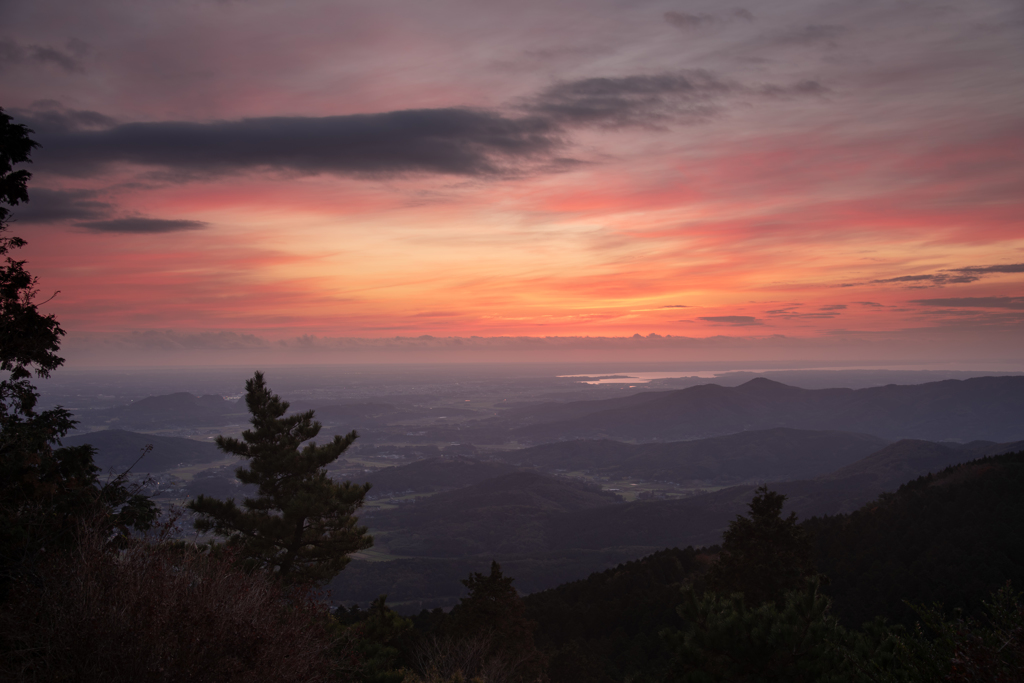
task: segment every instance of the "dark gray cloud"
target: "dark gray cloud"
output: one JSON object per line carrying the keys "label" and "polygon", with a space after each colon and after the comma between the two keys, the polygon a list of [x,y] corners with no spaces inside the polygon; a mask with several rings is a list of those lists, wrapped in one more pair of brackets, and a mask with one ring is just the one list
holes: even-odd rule
{"label": "dark gray cloud", "polygon": [[[766,313],[775,317],[785,319],[800,319],[804,318],[819,319],[828,319],[837,317],[840,314],[826,306],[816,312],[800,312],[795,309],[779,309],[766,311]],[[845,306],[840,307],[845,309]]]}
{"label": "dark gray cloud", "polygon": [[778,42],[805,45],[824,45],[830,47],[836,47],[836,40],[846,32],[846,27],[835,25],[822,25],[816,24],[804,26],[786,33],[780,37]]}
{"label": "dark gray cloud", "polygon": [[750,22],[754,20],[753,14],[746,9],[738,8],[722,16],[703,13],[695,14],[678,11],[670,11],[663,14],[664,20],[674,27],[686,31],[718,23],[726,23],[738,20]]}
{"label": "dark gray cloud", "polygon": [[1019,310],[1024,310],[1024,297],[958,297],[954,298],[943,298],[912,300],[911,303],[928,306],[963,308],[995,308]]}
{"label": "dark gray cloud", "polygon": [[736,92],[740,87],[722,81],[709,72],[700,69],[673,73],[606,78],[592,78],[556,83],[525,103],[523,109],[533,114],[547,118],[564,125],[594,125],[613,128],[629,126],[650,126],[682,118],[703,120],[717,112],[719,108],[713,101],[720,96]]}
{"label": "dark gray cloud", "polygon": [[883,307],[883,305],[879,303],[875,302],[867,301],[858,301],[853,303],[864,306],[873,307]]}
{"label": "dark gray cloud", "polygon": [[74,220],[95,220],[109,216],[113,208],[111,204],[97,200],[97,192],[90,190],[53,190],[37,188],[29,192],[30,201],[26,204],[21,204],[12,211],[14,218],[20,223],[50,223]]}
{"label": "dark gray cloud", "polygon": [[974,282],[980,279],[980,276],[969,274],[950,274],[958,271],[952,271],[935,274],[915,275],[873,280],[868,283],[871,284],[918,283],[917,287],[941,286],[951,284],[962,284]]}
{"label": "dark gray cloud", "polygon": [[661,307],[659,307],[664,309],[679,308],[683,308],[690,307],[692,306],[684,305],[666,305]]}
{"label": "dark gray cloud", "polygon": [[831,92],[830,89],[817,81],[811,80],[805,80],[795,84],[782,86],[771,84],[764,85],[756,88],[756,93],[763,96],[776,99],[797,97],[804,96],[822,96]]}
{"label": "dark gray cloud", "polygon": [[599,77],[556,83],[525,101],[519,108],[532,115],[548,119],[558,126],[597,126],[607,128],[640,127],[662,127],[669,123],[697,123],[705,121],[721,112],[726,98],[783,98],[820,96],[829,92],[828,88],[817,81],[807,80],[787,85],[768,84],[748,85],[724,80],[707,70],[684,70],[668,73],[607,78]]}
{"label": "dark gray cloud", "polygon": [[847,309],[847,305],[837,304],[832,305],[827,305],[823,306],[818,310],[827,311],[831,311],[842,310]]}
{"label": "dark gray cloud", "polygon": [[531,162],[555,163],[551,155],[561,144],[558,127],[547,119],[534,116],[511,118],[487,111],[453,108],[447,109],[397,111],[377,114],[319,117],[273,117],[202,123],[180,122],[127,123],[99,130],[68,129],[66,114],[27,118],[43,146],[35,155],[36,163],[56,172],[77,175],[90,174],[106,163],[123,162],[160,166],[185,174],[211,174],[263,168],[306,174],[329,173],[365,175],[391,175],[414,172],[460,175],[514,174],[522,165]]}
{"label": "dark gray cloud", "polygon": [[676,28],[685,29],[699,28],[701,26],[714,23],[717,19],[713,16],[708,14],[692,14],[684,12],[669,11],[663,15],[665,21]]}
{"label": "dark gray cloud", "polygon": [[871,280],[866,284],[917,283],[918,286],[940,286],[952,284],[962,284],[976,282],[986,275],[1002,273],[1024,273],[1024,264],[1001,264],[988,266],[970,266],[944,270],[937,273],[901,276],[890,278]]}
{"label": "dark gray cloud", "polygon": [[751,316],[709,316],[707,317],[699,317],[698,319],[708,322],[741,326],[764,324],[756,318]]}
{"label": "dark gray cloud", "polygon": [[982,266],[973,266],[957,269],[953,272],[958,272],[966,274],[970,274],[975,273],[979,274],[998,273],[1024,273],[1024,264],[1006,264],[1004,265]]}
{"label": "dark gray cloud", "polygon": [[101,113],[89,110],[75,110],[66,107],[56,100],[40,100],[33,103],[29,109],[21,110],[12,110],[17,114],[19,119],[30,122],[30,127],[35,131],[50,135],[78,131],[110,128],[117,125],[118,121]]}
{"label": "dark gray cloud", "polygon": [[88,46],[80,41],[69,41],[66,50],[61,50],[50,46],[36,45],[23,45],[12,39],[4,38],[0,40],[0,69],[12,65],[18,66],[26,64],[54,65],[68,72],[80,72],[84,71],[81,59],[88,51]]}
{"label": "dark gray cloud", "polygon": [[468,108],[426,109],[325,117],[270,117],[200,123],[179,121],[121,123],[96,111],[70,109],[55,101],[37,101],[30,109],[17,112],[42,144],[34,159],[49,171],[78,177],[100,172],[105,165],[122,162],[162,168],[171,179],[273,169],[289,173],[382,176],[421,173],[473,176],[512,176],[528,172],[563,169],[581,162],[558,155],[568,145],[566,132],[577,126],[661,128],[668,123],[697,123],[720,112],[722,97],[734,96],[771,98],[820,95],[828,89],[813,80],[789,85],[748,86],[727,82],[702,69],[668,73],[607,78],[590,78],[557,83],[517,104],[518,115]]}
{"label": "dark gray cloud", "polygon": [[209,224],[205,222],[192,220],[158,219],[139,217],[91,221],[75,223],[78,227],[82,227],[95,232],[103,232],[149,234],[197,230],[206,228]]}
{"label": "dark gray cloud", "polygon": [[890,278],[878,279],[870,281],[871,284],[881,284],[896,283],[913,282],[932,281],[938,276],[932,275],[911,275],[907,276],[901,276]]}

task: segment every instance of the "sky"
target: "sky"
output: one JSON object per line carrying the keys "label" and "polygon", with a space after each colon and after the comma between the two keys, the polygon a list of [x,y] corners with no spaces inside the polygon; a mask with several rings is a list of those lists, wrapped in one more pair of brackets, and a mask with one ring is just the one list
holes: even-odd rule
{"label": "sky", "polygon": [[63,349],[71,364],[378,360],[725,359],[1001,361],[1024,365],[1024,2],[1010,1],[783,0],[755,4],[590,0],[497,2],[349,0],[0,0],[0,108],[35,131],[30,202],[14,208],[11,232],[29,240],[21,256],[39,279],[40,298],[68,332]]}

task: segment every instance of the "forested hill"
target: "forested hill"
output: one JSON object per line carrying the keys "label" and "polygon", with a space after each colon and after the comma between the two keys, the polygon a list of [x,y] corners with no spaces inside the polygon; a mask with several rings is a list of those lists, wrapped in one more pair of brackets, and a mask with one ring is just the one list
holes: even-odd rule
{"label": "forested hill", "polygon": [[383,532],[381,539],[395,554],[434,557],[460,557],[488,552],[503,556],[547,551],[551,520],[561,514],[620,503],[617,495],[580,482],[550,477],[531,472],[514,472],[446,493],[440,493],[403,508],[374,516],[371,522],[374,533]]}
{"label": "forested hill", "polygon": [[[918,479],[876,499],[855,513],[807,520],[800,526],[812,537],[818,569],[827,577],[824,590],[833,600],[833,609],[851,629],[879,615],[912,625],[921,618],[907,603],[929,606],[939,604],[977,615],[984,601],[1009,580],[1018,591],[1024,582],[1024,451],[971,461]],[[580,681],[574,672],[585,672],[584,679],[602,683],[627,680],[673,680],[662,671],[672,654],[663,632],[683,626],[675,607],[683,603],[682,586],[689,585],[704,590],[703,574],[718,552],[716,548],[666,550],[524,598],[530,618],[538,624],[537,643],[550,656],[552,681]]]}
{"label": "forested hill", "polygon": [[944,603],[946,607],[977,611],[982,600],[1009,580],[1016,589],[1024,588],[1024,451],[971,461],[915,480],[852,514],[810,519],[803,524],[816,541],[819,570],[831,579],[825,591],[833,597],[837,613],[852,626],[879,615],[910,624],[919,617],[903,601],[919,604]]}
{"label": "forested hill", "polygon": [[858,482],[877,491],[893,491],[903,484],[927,473],[936,472],[951,466],[984,457],[1024,450],[1024,441],[999,444],[986,441],[977,441],[965,444],[951,442],[939,443],[908,439],[891,444],[854,463],[817,478],[819,482],[839,481]]}
{"label": "forested hill", "polygon": [[909,438],[966,442],[981,439],[1004,442],[1024,439],[1024,377],[1005,376],[942,381],[917,385],[893,385],[860,389],[831,389],[805,390],[758,377],[736,388],[709,384],[668,392],[652,392],[621,399],[538,406],[516,416],[518,420],[534,422],[513,430],[518,439],[541,442],[572,438],[607,438],[646,441],[695,439],[752,430],[778,427],[855,432],[893,439]]}

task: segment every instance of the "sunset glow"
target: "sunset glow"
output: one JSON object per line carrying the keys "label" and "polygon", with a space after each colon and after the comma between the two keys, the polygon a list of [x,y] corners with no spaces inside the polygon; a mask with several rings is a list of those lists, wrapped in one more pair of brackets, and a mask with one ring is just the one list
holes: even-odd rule
{"label": "sunset glow", "polygon": [[[666,337],[739,339],[747,357],[770,357],[781,344],[790,356],[1024,360],[1024,10],[1019,2],[992,0],[942,7],[927,3],[785,1],[734,10],[712,2],[562,2],[490,4],[459,2],[211,2],[147,3],[0,2],[0,105],[41,142],[31,167],[30,204],[16,209],[12,232],[29,240],[23,252],[49,304],[67,331],[70,360],[111,359],[119,348],[153,349],[152,363],[172,337],[185,348],[295,348],[296,339],[455,337]],[[697,343],[659,355],[683,360],[712,353]],[[343,346],[316,359],[347,361]]]}

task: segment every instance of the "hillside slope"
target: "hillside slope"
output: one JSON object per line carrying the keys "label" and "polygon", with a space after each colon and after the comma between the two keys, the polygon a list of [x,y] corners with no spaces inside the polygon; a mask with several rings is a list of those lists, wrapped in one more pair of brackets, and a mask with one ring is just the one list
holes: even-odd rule
{"label": "hillside slope", "polygon": [[884,447],[887,442],[882,438],[861,434],[776,428],[682,442],[631,444],[608,440],[579,440],[551,443],[506,453],[503,457],[510,462],[553,469],[586,470],[619,479],[628,477],[677,483],[687,487],[700,487],[732,485],[748,480],[770,481],[816,477],[853,463]]}
{"label": "hillside slope", "polygon": [[953,466],[936,474],[918,478],[849,515],[810,519],[804,525],[815,537],[819,568],[831,580],[826,590],[834,600],[837,613],[852,626],[879,615],[911,625],[919,617],[903,601],[919,604],[944,603],[946,607],[975,611],[986,597],[1009,580],[1018,590],[1024,583],[1024,450]]}
{"label": "hillside slope", "polygon": [[548,550],[548,528],[552,517],[568,512],[616,504],[618,496],[575,481],[550,477],[531,472],[514,472],[450,492],[437,494],[405,508],[375,515],[370,522],[374,533],[391,531],[384,539],[389,549],[395,554],[438,557],[459,557],[483,553],[502,555],[542,552]]}

